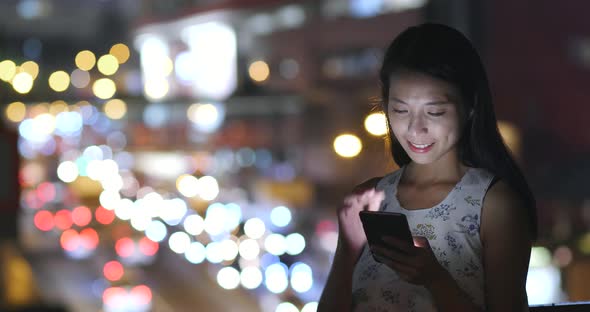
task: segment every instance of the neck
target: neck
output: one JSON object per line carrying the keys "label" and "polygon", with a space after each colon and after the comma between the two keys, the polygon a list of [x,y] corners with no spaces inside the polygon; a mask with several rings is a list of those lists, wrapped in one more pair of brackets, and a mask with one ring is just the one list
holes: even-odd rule
{"label": "neck", "polygon": [[449,160],[445,161],[441,160],[428,164],[419,164],[411,161],[406,167],[404,178],[405,182],[410,184],[425,185],[434,184],[442,182],[456,181],[460,180],[468,169],[468,167],[464,165],[457,159],[453,161]]}

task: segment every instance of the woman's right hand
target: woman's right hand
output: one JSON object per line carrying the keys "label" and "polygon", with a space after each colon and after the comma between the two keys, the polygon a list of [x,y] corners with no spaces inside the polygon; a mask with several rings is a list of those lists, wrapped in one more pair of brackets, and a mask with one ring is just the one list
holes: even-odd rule
{"label": "woman's right hand", "polygon": [[359,216],[359,212],[364,210],[373,211],[378,211],[381,203],[384,198],[384,191],[377,191],[375,188],[380,178],[374,178],[361,184],[354,189],[352,193],[345,197],[343,203],[338,210],[339,233],[338,248],[341,252],[345,252],[355,263],[361,253],[363,247],[366,242],[366,238],[362,224]]}

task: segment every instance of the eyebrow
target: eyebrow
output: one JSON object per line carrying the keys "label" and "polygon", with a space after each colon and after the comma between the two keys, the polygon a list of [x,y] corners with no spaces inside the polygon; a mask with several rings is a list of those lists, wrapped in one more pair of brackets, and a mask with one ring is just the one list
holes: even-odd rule
{"label": "eyebrow", "polygon": [[[439,105],[452,104],[453,102],[447,100],[444,100],[440,101],[434,101],[425,103],[425,105]],[[408,105],[407,103],[399,99],[394,97],[390,97],[390,100],[396,101],[396,102]]]}

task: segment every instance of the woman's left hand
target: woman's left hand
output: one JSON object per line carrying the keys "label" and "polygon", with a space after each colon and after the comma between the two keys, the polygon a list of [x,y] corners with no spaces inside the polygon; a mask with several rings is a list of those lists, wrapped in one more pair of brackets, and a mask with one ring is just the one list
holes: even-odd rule
{"label": "woman's left hand", "polygon": [[414,247],[394,237],[388,236],[382,238],[384,245],[375,245],[370,247],[377,260],[386,265],[397,272],[401,278],[410,283],[424,286],[428,288],[435,282],[439,282],[444,279],[448,272],[439,264],[430,246],[428,241],[425,237],[417,236],[413,237]]}

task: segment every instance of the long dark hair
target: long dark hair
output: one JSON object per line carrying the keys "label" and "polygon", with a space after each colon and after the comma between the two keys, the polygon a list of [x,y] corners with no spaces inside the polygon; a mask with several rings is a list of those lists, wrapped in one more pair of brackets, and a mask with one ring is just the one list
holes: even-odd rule
{"label": "long dark hair", "polygon": [[[428,23],[406,29],[394,39],[385,52],[383,63],[380,72],[380,78],[382,94],[382,108],[386,117],[391,76],[402,71],[418,72],[440,79],[456,87],[460,92],[462,99],[459,111],[462,129],[461,136],[458,143],[458,158],[467,166],[487,169],[498,178],[503,180],[522,196],[529,216],[533,237],[537,236],[536,206],[534,197],[525,178],[505,144],[499,132],[492,102],[492,96],[487,76],[479,55],[468,39],[460,32],[450,27],[441,24]],[[387,117],[390,148],[394,160],[400,167],[409,163],[411,159],[394,136]]]}

